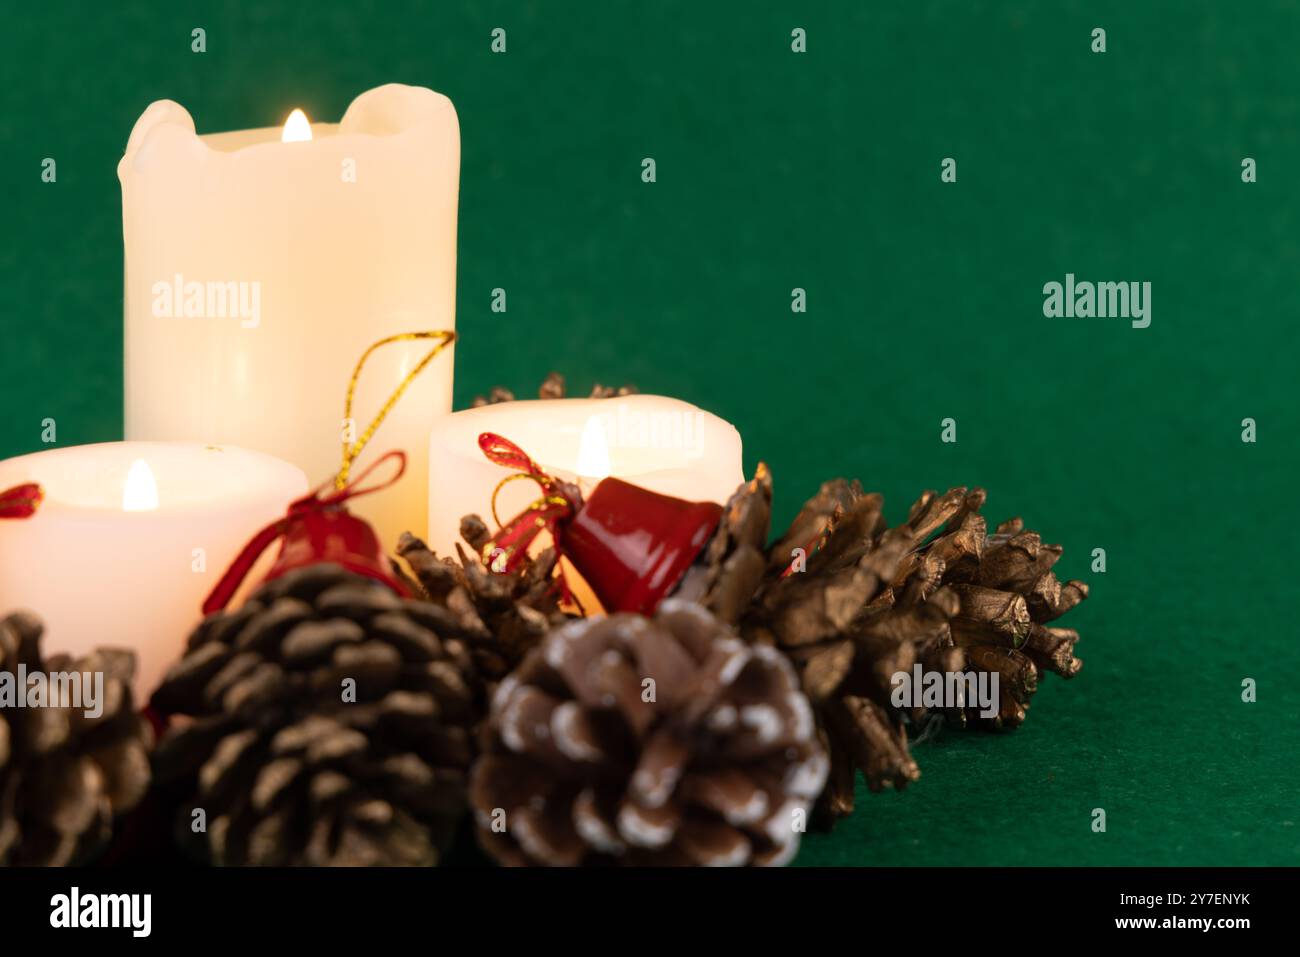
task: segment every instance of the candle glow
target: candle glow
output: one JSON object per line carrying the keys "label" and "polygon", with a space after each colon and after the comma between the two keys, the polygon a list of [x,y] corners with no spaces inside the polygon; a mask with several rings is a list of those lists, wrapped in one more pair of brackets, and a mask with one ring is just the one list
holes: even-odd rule
{"label": "candle glow", "polygon": [[593,416],[587,420],[579,444],[579,450],[575,470],[578,476],[583,479],[597,480],[611,475],[611,467],[608,442],[601,420]]}
{"label": "candle glow", "polygon": [[130,468],[123,490],[122,507],[123,511],[152,511],[158,508],[158,491],[155,476],[147,463],[142,459],[136,459]]}
{"label": "candle glow", "polygon": [[290,113],[284,125],[280,141],[284,143],[299,142],[309,142],[313,139],[311,126],[303,110],[296,108]]}

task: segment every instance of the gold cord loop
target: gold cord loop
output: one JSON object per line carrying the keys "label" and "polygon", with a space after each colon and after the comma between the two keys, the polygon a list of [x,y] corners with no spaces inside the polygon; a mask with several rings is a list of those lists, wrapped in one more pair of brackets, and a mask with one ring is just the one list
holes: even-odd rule
{"label": "gold cord loop", "polygon": [[335,489],[342,489],[346,486],[352,465],[410,384],[446,346],[455,341],[456,333],[452,331],[439,330],[396,334],[379,340],[366,349],[358,361],[349,382],[345,401],[344,420],[350,420],[357,385],[364,365],[373,352],[382,346],[396,342],[433,339],[439,340],[424,358],[408,373],[383,405],[362,435],[350,445],[345,439],[342,445],[342,465],[335,479]]}

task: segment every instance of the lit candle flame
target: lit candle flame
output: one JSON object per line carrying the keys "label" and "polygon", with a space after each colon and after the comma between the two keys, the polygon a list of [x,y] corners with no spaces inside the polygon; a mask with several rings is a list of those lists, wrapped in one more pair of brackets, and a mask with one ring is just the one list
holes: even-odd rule
{"label": "lit candle flame", "polygon": [[157,485],[153,472],[143,459],[137,459],[131,466],[126,481],[123,493],[122,505],[123,511],[152,511],[157,509],[159,504]]}
{"label": "lit candle flame", "polygon": [[577,464],[575,470],[581,478],[601,479],[610,475],[611,467],[608,442],[603,424],[599,417],[593,416],[586,421],[580,440]]}
{"label": "lit candle flame", "polygon": [[295,108],[285,122],[282,134],[282,142],[286,143],[293,142],[304,142],[312,140],[312,132],[310,124],[303,110]]}

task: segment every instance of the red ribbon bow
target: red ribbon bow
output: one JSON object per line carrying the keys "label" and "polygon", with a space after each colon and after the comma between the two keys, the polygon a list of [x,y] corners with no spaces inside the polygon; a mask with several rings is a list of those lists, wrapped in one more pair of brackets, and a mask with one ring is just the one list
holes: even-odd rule
{"label": "red ribbon bow", "polygon": [[[516,570],[526,558],[530,544],[544,530],[549,532],[558,552],[560,550],[563,524],[583,506],[582,494],[576,485],[562,481],[544,472],[519,446],[497,434],[484,432],[478,438],[480,448],[488,459],[496,464],[518,470],[519,474],[507,477],[498,484],[492,495],[492,512],[500,530],[482,547],[481,558],[492,572],[505,573]],[[528,479],[537,483],[543,494],[507,523],[502,523],[496,511],[497,495],[506,484],[517,479]],[[561,568],[558,579],[565,600],[570,599],[569,590]]]}
{"label": "red ribbon bow", "polygon": [[14,518],[21,519],[31,517],[37,510],[43,499],[43,490],[38,483],[27,483],[13,487],[0,493],[0,518]]}
{"label": "red ribbon bow", "polygon": [[[335,480],[331,479],[290,505],[286,515],[266,526],[254,535],[231,564],[205,601],[201,609],[205,615],[224,609],[263,552],[274,542],[287,534],[297,524],[305,520],[308,514],[341,507],[345,501],[388,488],[403,476],[406,465],[405,452],[394,450],[383,455],[342,488],[335,488]],[[385,481],[366,488],[359,488],[362,481],[379,466],[391,458],[396,458],[399,464],[396,474]],[[395,580],[389,583],[405,595],[399,582]]]}

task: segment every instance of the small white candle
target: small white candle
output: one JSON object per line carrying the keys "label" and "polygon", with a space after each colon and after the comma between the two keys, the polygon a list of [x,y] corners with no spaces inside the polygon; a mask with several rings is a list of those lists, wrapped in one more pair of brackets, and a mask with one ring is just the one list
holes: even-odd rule
{"label": "small white candle", "polygon": [[[455,329],[455,267],[460,146],[457,116],[449,99],[426,88],[390,84],[357,96],[339,123],[314,122],[299,109],[280,127],[198,135],[191,115],[175,101],[156,101],[136,122],[120,165],[125,253],[125,430],[127,439],[224,442],[277,455],[304,469],[313,485],[339,470],[341,441],[350,432],[340,412],[353,367],[368,345],[396,333]],[[358,500],[354,510],[374,523],[383,543],[391,549],[401,531],[424,525],[426,441],[433,418],[451,409],[453,348],[448,348],[417,376],[355,465],[358,470],[391,448],[408,452],[411,471],[394,489]],[[372,357],[357,389],[351,438],[357,438],[403,378],[432,348],[428,340],[388,345]]]}
{"label": "small white candle", "polygon": [[166,443],[120,442],[48,450],[0,462],[0,489],[34,481],[43,487],[44,500],[31,518],[0,521],[0,613],[27,608],[45,622],[44,652],[83,655],[98,646],[127,647],[137,654],[135,689],[139,703],[144,703],[169,666],[180,657],[188,634],[201,619],[200,604],[252,534],[284,513],[289,503],[307,492],[308,482],[301,469],[267,455],[238,448]]}
{"label": "small white candle", "polygon": [[[612,475],[652,491],[691,501],[712,501],[723,505],[744,480],[741,437],[733,425],[684,401],[660,396],[636,395],[618,398],[511,401],[459,412],[440,418],[434,425],[429,443],[428,544],[440,555],[455,555],[461,517],[471,513],[479,514],[493,531],[491,496],[500,481],[513,473],[485,458],[477,443],[482,432],[496,433],[520,446],[547,474],[576,483],[587,494],[603,478]],[[502,488],[496,505],[501,519],[506,522],[540,495],[532,482],[515,481]],[[575,595],[588,614],[601,607],[577,573],[565,565]]]}

